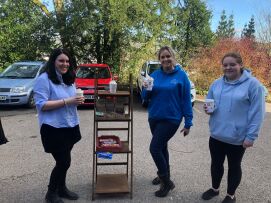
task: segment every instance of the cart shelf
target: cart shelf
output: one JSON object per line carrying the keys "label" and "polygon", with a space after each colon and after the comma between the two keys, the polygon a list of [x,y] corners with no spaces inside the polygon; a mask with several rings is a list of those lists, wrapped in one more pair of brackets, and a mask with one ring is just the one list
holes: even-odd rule
{"label": "cart shelf", "polygon": [[98,194],[119,193],[129,193],[130,191],[128,183],[128,179],[126,174],[103,174],[101,175],[97,175],[97,181],[95,191]]}

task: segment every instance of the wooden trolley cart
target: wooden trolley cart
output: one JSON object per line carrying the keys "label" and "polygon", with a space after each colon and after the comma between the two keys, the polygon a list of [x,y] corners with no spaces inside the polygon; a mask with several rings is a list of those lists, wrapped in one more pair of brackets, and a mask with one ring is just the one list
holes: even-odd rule
{"label": "wooden trolley cart", "polygon": [[[130,74],[130,83],[125,90],[118,90],[114,93],[111,93],[107,90],[100,90],[96,79],[95,86],[94,119],[93,146],[93,163],[92,186],[92,200],[95,199],[96,194],[114,194],[118,193],[121,194],[126,193],[130,194],[130,198],[132,198],[133,188],[133,94],[132,77]],[[114,173],[101,173],[100,167],[104,166],[109,166],[114,167]],[[114,154],[112,160],[99,159],[99,156],[107,152]],[[120,138],[114,133],[121,132],[125,135]],[[117,155],[121,157],[121,160],[114,160],[114,155]],[[108,142],[102,143],[102,141],[113,141],[113,144],[108,144]],[[102,135],[106,132],[112,135]],[[111,122],[111,126],[107,127]]]}

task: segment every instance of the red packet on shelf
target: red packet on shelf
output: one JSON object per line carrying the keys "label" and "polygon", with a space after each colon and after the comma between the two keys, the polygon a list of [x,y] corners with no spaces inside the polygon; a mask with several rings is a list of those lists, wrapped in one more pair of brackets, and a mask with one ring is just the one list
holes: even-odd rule
{"label": "red packet on shelf", "polygon": [[97,142],[96,145],[97,151],[112,152],[118,152],[122,147],[121,142],[118,136],[112,135],[102,135],[97,138]]}

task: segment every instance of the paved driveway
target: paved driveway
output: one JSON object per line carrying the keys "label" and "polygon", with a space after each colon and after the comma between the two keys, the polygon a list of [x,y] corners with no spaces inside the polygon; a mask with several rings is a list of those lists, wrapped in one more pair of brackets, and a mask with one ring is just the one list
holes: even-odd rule
{"label": "paved driveway", "polygon": [[[208,148],[208,116],[202,112],[201,103],[196,103],[194,110],[194,126],[191,130],[191,134],[185,138],[178,132],[170,142],[169,146],[170,152],[170,159],[172,171],[172,177],[177,187],[165,198],[155,198],[153,192],[159,187],[151,185],[151,180],[156,174],[156,170],[148,150],[150,139],[150,131],[147,122],[147,114],[146,110],[141,108],[139,104],[135,104],[134,119],[134,195],[131,201],[128,196],[99,197],[94,201],[99,202],[167,202],[197,203],[203,202],[200,198],[201,193],[210,186],[210,176],[209,172],[210,160]],[[0,203],[38,203],[42,202],[47,189],[48,179],[51,170],[54,164],[53,160],[49,154],[44,153],[40,140],[37,119],[35,112],[13,116],[2,117],[2,121],[6,135],[10,141],[8,144],[0,146]],[[260,137],[255,146],[246,152],[243,163],[243,179],[239,188],[236,194],[237,198],[237,202],[246,203],[264,203],[271,202],[271,142],[271,114],[267,113]],[[68,186],[73,190],[79,193],[80,198],[77,203],[91,202],[92,155],[93,115],[93,110],[89,109],[79,109],[81,121],[82,140],[74,147],[72,155],[72,164],[67,177]],[[221,195],[208,202],[213,203],[217,203],[222,200],[226,192],[226,179],[224,176],[221,187]],[[109,169],[107,170],[122,170],[121,168]]]}

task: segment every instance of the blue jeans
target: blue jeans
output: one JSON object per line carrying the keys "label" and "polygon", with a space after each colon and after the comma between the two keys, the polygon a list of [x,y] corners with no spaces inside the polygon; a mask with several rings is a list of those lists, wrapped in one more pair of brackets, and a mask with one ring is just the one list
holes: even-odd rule
{"label": "blue jeans", "polygon": [[150,152],[158,170],[158,174],[162,176],[166,176],[168,175],[169,167],[169,156],[167,143],[174,135],[179,127],[180,124],[179,124],[165,120],[153,120],[149,119],[149,123],[152,135],[152,139],[150,145]]}

